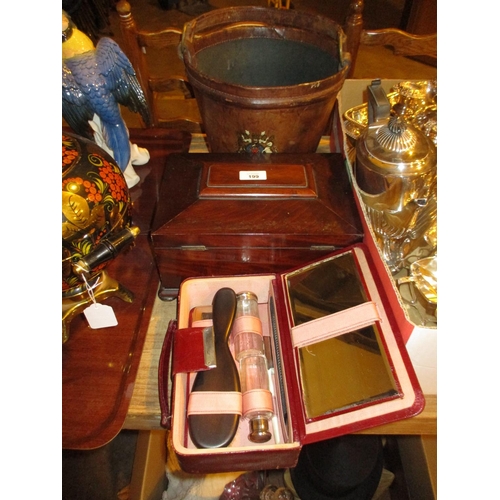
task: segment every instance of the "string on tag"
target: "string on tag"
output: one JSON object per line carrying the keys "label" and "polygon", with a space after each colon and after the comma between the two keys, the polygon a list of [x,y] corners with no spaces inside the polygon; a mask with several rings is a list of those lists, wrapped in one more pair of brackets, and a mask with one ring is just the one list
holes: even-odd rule
{"label": "string on tag", "polygon": [[112,307],[108,305],[97,303],[92,289],[88,283],[83,272],[81,275],[85,284],[86,290],[93,303],[84,310],[84,314],[91,328],[94,329],[116,326],[118,322]]}
{"label": "string on tag", "polygon": [[86,279],[85,274],[82,273],[81,276],[83,280],[88,294],[93,303],[95,304],[97,303],[92,289],[88,283]]}

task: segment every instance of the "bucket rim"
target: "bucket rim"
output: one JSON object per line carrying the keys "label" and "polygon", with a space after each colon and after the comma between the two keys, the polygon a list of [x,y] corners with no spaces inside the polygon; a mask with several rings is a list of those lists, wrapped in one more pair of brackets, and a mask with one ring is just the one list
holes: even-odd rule
{"label": "bucket rim", "polygon": [[[315,88],[319,92],[323,92],[335,84],[338,80],[342,81],[346,78],[352,62],[351,53],[344,51],[346,38],[341,26],[334,20],[323,15],[309,12],[284,9],[277,9],[259,6],[234,6],[222,8],[207,12],[185,23],[179,50],[188,78],[200,83],[208,88],[212,86],[223,87],[230,93],[253,96],[275,91],[286,97],[296,97],[302,95],[305,89]],[[227,82],[204,72],[198,68],[198,53],[209,46],[197,50],[195,46],[196,38],[205,35],[209,36],[222,30],[226,31],[228,26],[243,27],[267,27],[276,30],[282,27],[302,31],[308,31],[317,35],[328,37],[338,45],[330,54],[338,59],[338,71],[324,78],[290,85],[254,86]],[[238,39],[229,37],[216,42],[223,43]],[[305,24],[297,23],[297,19],[306,20]],[[321,45],[305,41],[322,49]],[[262,36],[262,38],[274,38],[274,36]],[[247,38],[258,38],[255,36]]]}
{"label": "bucket rim", "polygon": [[342,26],[334,19],[321,14],[307,11],[291,9],[279,9],[262,6],[232,6],[228,7],[223,7],[203,13],[188,21],[184,25],[184,31],[194,30],[197,26],[202,28],[213,27],[213,25],[205,25],[206,21],[212,18],[217,17],[227,16],[225,20],[228,24],[236,21],[241,22],[249,21],[262,22],[262,18],[252,19],[252,15],[250,19],[239,19],[239,16],[246,13],[255,14],[265,14],[264,17],[295,20],[301,18],[316,19],[322,23],[326,23],[332,25],[340,32],[344,33]]}
{"label": "bucket rim", "polygon": [[[333,19],[313,12],[271,8],[260,6],[233,6],[221,8],[204,13],[185,23],[179,47],[179,53],[185,64],[189,63],[194,69],[193,59],[197,58],[194,46],[197,33],[201,32],[208,35],[222,29],[228,29],[232,24],[239,27],[252,26],[269,27],[275,29],[282,27],[307,30],[316,34],[320,32],[334,39],[338,44],[338,57],[341,67],[351,64],[351,54],[346,51],[346,35],[341,25]],[[297,24],[297,20],[312,23],[307,25]],[[215,18],[221,20],[214,24],[209,22]]]}
{"label": "bucket rim", "polygon": [[[303,105],[301,98],[306,98],[308,102],[323,100],[334,92],[338,94],[344,82],[350,67],[350,63],[344,65],[338,72],[324,79],[292,85],[282,86],[248,86],[232,84],[210,77],[186,64],[186,72],[189,80],[195,90],[199,90],[220,100],[227,100],[234,103],[251,101],[253,106],[264,107],[268,106],[275,107],[277,102],[293,107]],[[273,95],[269,97],[271,91]]]}

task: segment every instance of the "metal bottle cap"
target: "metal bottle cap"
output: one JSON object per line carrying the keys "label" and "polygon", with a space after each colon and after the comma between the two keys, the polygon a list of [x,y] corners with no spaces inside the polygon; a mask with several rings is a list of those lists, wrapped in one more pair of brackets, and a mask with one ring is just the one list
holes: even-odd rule
{"label": "metal bottle cap", "polygon": [[258,298],[256,294],[254,292],[248,291],[245,291],[237,293],[237,298],[240,300],[254,300],[258,302]]}
{"label": "metal bottle cap", "polygon": [[250,420],[250,429],[251,431],[248,437],[250,441],[258,443],[263,443],[269,441],[271,437],[271,434],[268,429],[268,421],[266,418],[258,417]]}

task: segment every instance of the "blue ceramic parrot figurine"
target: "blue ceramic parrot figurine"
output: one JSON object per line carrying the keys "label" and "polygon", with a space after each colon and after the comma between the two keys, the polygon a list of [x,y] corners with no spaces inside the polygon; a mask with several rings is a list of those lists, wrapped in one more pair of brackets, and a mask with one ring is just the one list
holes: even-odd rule
{"label": "blue ceramic parrot figurine", "polygon": [[71,128],[77,133],[92,140],[93,132],[89,122],[93,120],[95,114],[99,117],[103,136],[108,148],[112,150],[114,158],[121,170],[125,171],[131,159],[131,146],[127,127],[121,115],[120,104],[125,106],[134,112],[139,112],[148,127],[151,123],[151,117],[148,105],[131,63],[115,41],[109,38],[101,38],[95,47],[89,38],[74,27],[68,17],[67,29],[64,30],[65,13],[63,11],[63,53],[62,76],[62,109],[63,117]]}

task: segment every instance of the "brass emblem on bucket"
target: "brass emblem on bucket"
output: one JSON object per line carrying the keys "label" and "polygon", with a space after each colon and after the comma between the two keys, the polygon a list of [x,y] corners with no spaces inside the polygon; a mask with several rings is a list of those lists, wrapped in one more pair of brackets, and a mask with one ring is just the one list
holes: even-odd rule
{"label": "brass emblem on bucket", "polygon": [[255,134],[250,133],[247,129],[243,133],[238,133],[238,153],[276,153],[277,151],[274,145],[274,136],[267,136],[265,131]]}

